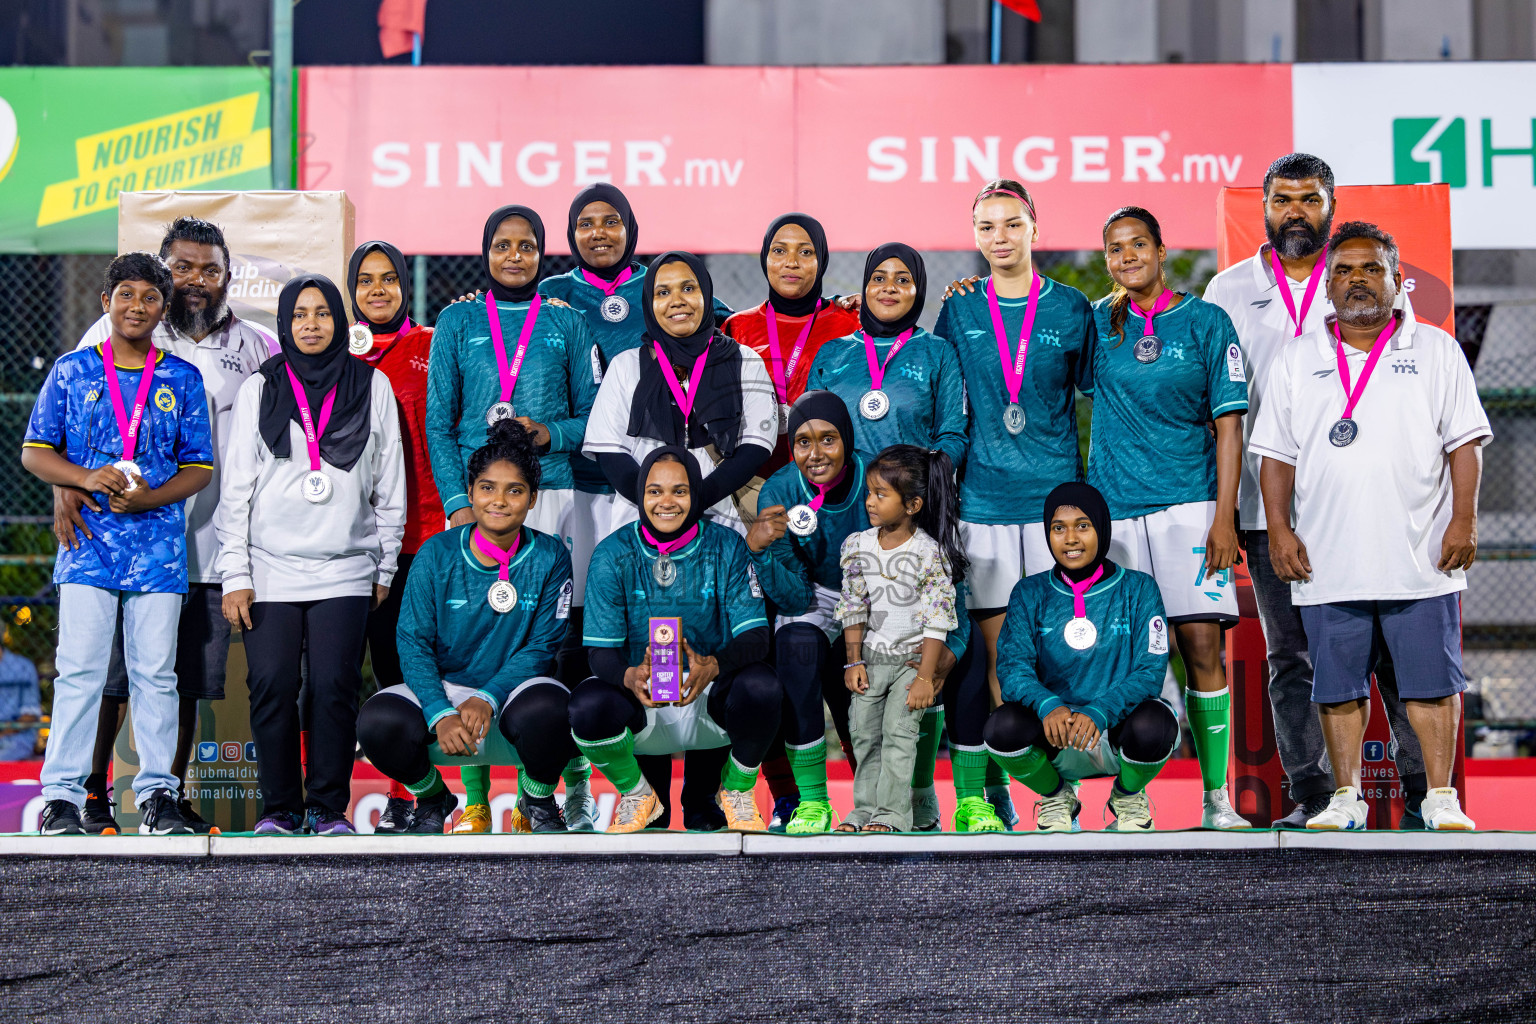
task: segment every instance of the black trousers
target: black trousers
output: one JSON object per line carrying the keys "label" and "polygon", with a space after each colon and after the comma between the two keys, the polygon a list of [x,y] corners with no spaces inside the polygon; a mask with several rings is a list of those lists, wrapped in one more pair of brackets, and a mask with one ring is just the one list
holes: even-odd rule
{"label": "black trousers", "polygon": [[[1138,704],[1119,722],[1111,726],[1108,733],[1109,743],[1123,756],[1136,762],[1155,763],[1171,755],[1180,738],[1178,720],[1168,706],[1157,700],[1149,699]],[[1032,709],[1020,703],[1005,702],[994,711],[987,721],[984,730],[985,742],[991,749],[999,751],[1021,751],[1033,745],[1049,758],[1054,758],[1061,750],[1046,741],[1042,721]]]}
{"label": "black trousers", "polygon": [[[361,682],[359,665],[371,598],[358,596],[303,602],[256,602],[251,609],[252,628],[244,633],[250,695],[250,721],[258,758],[258,772],[266,814],[278,811],[301,813],[307,805],[345,814],[350,800],[350,784],[355,757],[358,698]],[[308,673],[304,688],[309,738],[307,774],[300,762],[299,697],[306,637]]]}
{"label": "black trousers", "polygon": [[[523,770],[538,783],[556,784],[565,765],[578,754],[570,735],[568,716],[569,693],[563,686],[537,682],[519,691],[497,718],[496,726],[517,751]],[[431,771],[431,747],[436,744],[436,735],[428,728],[422,709],[414,702],[395,694],[378,693],[367,701],[358,716],[357,737],[369,760],[389,777],[408,786],[421,782]]]}
{"label": "black trousers", "polygon": [[786,743],[799,746],[814,742],[826,734],[823,701],[830,710],[839,736],[846,736],[851,694],[844,683],[842,666],[846,661],[844,644],[841,637],[831,642],[822,629],[808,622],[794,622],[781,627],[775,634],[775,655],[777,674],[785,696],[782,730]]}
{"label": "black trousers", "polygon": [[983,731],[992,709],[986,669],[986,651],[980,629],[972,621],[970,639],[965,654],[951,671],[941,692],[941,701],[945,710],[945,728],[951,746],[976,747],[983,745]]}
{"label": "black trousers", "polygon": [[369,612],[366,631],[366,647],[372,663],[373,674],[379,690],[404,683],[399,657],[396,637],[404,590],[414,556],[402,553],[398,557],[398,568],[386,598],[379,607]]}

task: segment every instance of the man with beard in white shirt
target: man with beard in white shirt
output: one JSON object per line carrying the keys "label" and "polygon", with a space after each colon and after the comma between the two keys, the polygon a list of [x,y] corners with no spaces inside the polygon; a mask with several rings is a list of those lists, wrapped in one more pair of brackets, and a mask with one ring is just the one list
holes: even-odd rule
{"label": "man with beard in white shirt", "polygon": [[[153,345],[191,362],[202,374],[215,455],[212,481],[186,503],[189,592],[180,620],[175,668],[181,697],[179,731],[172,772],[184,782],[195,730],[199,701],[223,699],[230,628],[222,614],[222,590],[212,563],[219,547],[212,523],[219,496],[221,468],[228,442],[227,432],[238,387],[275,351],[275,338],[261,327],[233,316],[226,301],[230,267],[229,250],[220,227],[195,217],[180,217],[168,227],[158,252],[172,274],[174,291],[165,317],[153,333]],[[127,704],[128,683],[118,628],[98,722],[98,735],[82,818],[88,833],[118,832],[105,777]],[[94,499],[77,489],[54,487],[54,531],[61,545],[76,548],[81,533],[90,536],[80,516],[81,505]],[[76,349],[98,346],[111,332],[105,315],[83,335]],[[181,797],[180,812],[202,833],[211,829]]]}
{"label": "man with beard in white shirt", "polygon": [[1464,676],[1460,648],[1460,592],[1466,588],[1465,571],[1475,558],[1477,497],[1482,469],[1481,447],[1492,435],[1468,362],[1453,337],[1393,306],[1402,279],[1396,242],[1376,225],[1353,221],[1340,226],[1329,244],[1327,288],[1337,314],[1284,348],[1271,367],[1268,397],[1250,444],[1260,458],[1273,572],[1288,583],[1303,621],[1314,668],[1313,690],[1337,788],[1327,806],[1308,820],[1308,829],[1365,829],[1368,809],[1361,792],[1362,742],[1368,717],[1371,674],[1382,651],[1390,651],[1397,668],[1397,685],[1424,756],[1430,788],[1419,809],[1427,829],[1470,830],[1475,824],[1461,809],[1452,778]]}
{"label": "man with beard in white shirt", "polygon": [[[1328,164],[1312,154],[1290,153],[1272,162],[1264,178],[1264,210],[1267,241],[1256,254],[1219,273],[1207,287],[1202,298],[1222,307],[1232,319],[1241,343],[1248,385],[1249,413],[1244,419],[1245,447],[1239,495],[1239,527],[1266,643],[1276,744],[1295,809],[1272,823],[1275,828],[1300,829],[1327,805],[1333,787],[1323,738],[1312,702],[1313,669],[1302,619],[1291,602],[1290,587],[1273,573],[1259,480],[1260,457],[1248,445],[1267,396],[1269,375],[1278,355],[1305,332],[1319,328],[1334,309],[1322,285],[1326,264],[1326,246],[1334,214],[1334,176]],[[1405,790],[1405,810],[1398,828],[1423,828],[1417,812],[1427,789],[1423,757],[1399,697],[1391,658],[1384,652],[1375,672],[1395,741],[1393,755]],[[1398,292],[1398,305],[1410,310],[1406,293]]]}

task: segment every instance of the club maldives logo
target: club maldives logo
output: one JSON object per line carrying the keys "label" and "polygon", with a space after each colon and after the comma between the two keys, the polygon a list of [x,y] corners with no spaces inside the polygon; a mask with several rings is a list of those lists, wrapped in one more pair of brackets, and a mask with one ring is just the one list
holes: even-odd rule
{"label": "club maldives logo", "polygon": [[[1514,123],[1500,124],[1499,144],[1495,143],[1493,118],[1473,119],[1477,134],[1469,145],[1468,118],[1446,116],[1399,118],[1393,120],[1393,154],[1394,182],[1398,184],[1445,183],[1452,188],[1493,187],[1495,160],[1521,158],[1528,162],[1524,168],[1506,170],[1506,184],[1528,177],[1536,184],[1536,117],[1518,127]],[[1523,142],[1517,135],[1524,132]]]}

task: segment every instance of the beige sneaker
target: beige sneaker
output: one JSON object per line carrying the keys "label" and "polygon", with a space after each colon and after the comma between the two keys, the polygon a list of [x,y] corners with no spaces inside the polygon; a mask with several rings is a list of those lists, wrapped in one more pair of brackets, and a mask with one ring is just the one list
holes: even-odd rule
{"label": "beige sneaker", "polygon": [[642,779],[637,789],[621,796],[616,806],[611,824],[605,831],[609,834],[622,834],[640,831],[661,816],[662,808],[659,799],[650,785]]}
{"label": "beige sneaker", "polygon": [[716,801],[726,818],[725,830],[740,832],[767,832],[767,826],[757,808],[754,791],[738,791],[721,789],[717,794]]}

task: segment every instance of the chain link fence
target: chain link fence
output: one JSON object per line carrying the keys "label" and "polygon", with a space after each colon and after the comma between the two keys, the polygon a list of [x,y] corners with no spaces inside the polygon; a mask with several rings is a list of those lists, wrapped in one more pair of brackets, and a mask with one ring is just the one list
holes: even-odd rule
{"label": "chain link fence", "polygon": [[[1468,722],[1480,725],[1479,740],[1490,754],[1528,753],[1536,723],[1536,357],[1536,288],[1464,285],[1457,290],[1456,331],[1473,367],[1497,440],[1486,452],[1481,504],[1479,561],[1469,573],[1470,587],[1464,603],[1466,668],[1472,686],[1467,707]],[[8,625],[7,642],[51,679],[57,604],[50,581],[53,551],[50,491],[22,470],[16,457],[36,392],[53,359],[69,349],[99,314],[100,283],[108,255],[0,256],[0,291],[13,311],[13,332],[0,356],[0,439],[11,454],[0,471],[0,620]],[[429,256],[416,259],[413,318],[430,325],[443,306],[485,284],[478,256]],[[709,256],[716,295],[733,308],[747,308],[764,301],[767,287],[756,255]],[[932,327],[948,283],[986,271],[976,252],[924,252],[928,281],[922,324]],[[1109,280],[1097,252],[1038,253],[1040,271],[1096,297],[1108,293]],[[1217,269],[1212,251],[1171,252],[1168,275],[1173,286],[1199,293]],[[829,295],[859,292],[864,254],[838,251],[831,256],[824,287]],[[545,273],[563,273],[574,264],[570,257],[550,256]],[[1087,427],[1086,401],[1079,414]]]}

